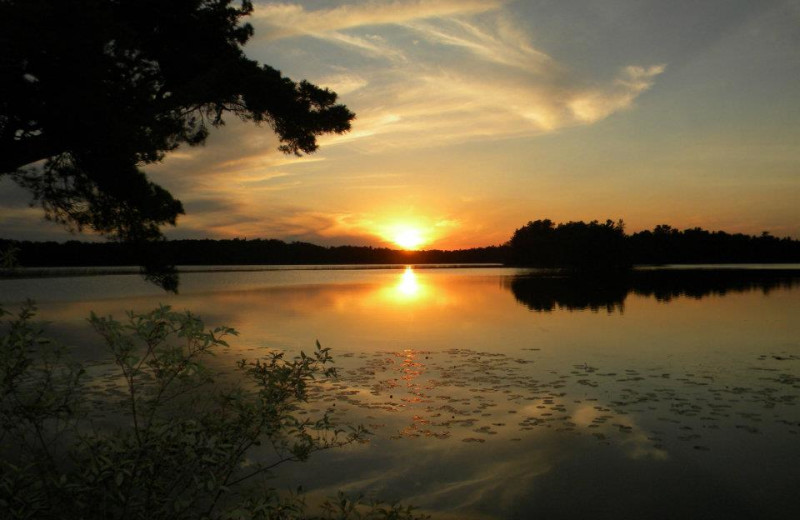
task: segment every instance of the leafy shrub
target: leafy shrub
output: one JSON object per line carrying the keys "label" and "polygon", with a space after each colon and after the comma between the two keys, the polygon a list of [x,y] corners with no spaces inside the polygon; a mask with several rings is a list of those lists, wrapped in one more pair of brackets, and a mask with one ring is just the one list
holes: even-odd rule
{"label": "leafy shrub", "polygon": [[[277,351],[260,360],[238,362],[238,384],[217,383],[203,361],[216,350],[227,347],[226,339],[237,332],[225,326],[207,330],[199,317],[163,306],[144,314],[129,313],[125,322],[92,314],[89,321],[104,340],[113,359],[123,397],[110,426],[98,428],[82,405],[89,401],[84,368],[68,361],[65,350],[43,336],[43,328],[34,322],[35,306],[28,302],[15,317],[6,318],[0,344],[0,518],[263,519],[331,518],[348,519],[418,519],[409,506],[369,504],[341,495],[324,503],[316,513],[308,513],[302,495],[281,493],[267,486],[271,469],[285,462],[306,460],[313,452],[364,441],[367,433],[361,426],[344,430],[333,427],[326,414],[316,420],[300,419],[298,413],[316,377],[334,377],[329,350],[317,344],[314,352],[290,360]],[[252,449],[262,445],[271,447],[272,460],[252,461]]]}

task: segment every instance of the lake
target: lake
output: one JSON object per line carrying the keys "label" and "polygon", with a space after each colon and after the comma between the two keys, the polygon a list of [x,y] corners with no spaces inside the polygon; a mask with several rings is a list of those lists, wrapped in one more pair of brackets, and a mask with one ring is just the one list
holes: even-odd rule
{"label": "lake", "polygon": [[800,266],[768,270],[700,269],[643,270],[616,279],[570,278],[530,270],[506,268],[281,268],[183,273],[180,295],[166,294],[132,274],[0,280],[0,302],[8,311],[27,297],[35,300],[51,335],[74,347],[76,357],[90,365],[103,361],[103,346],[85,321],[90,311],[122,318],[125,310],[147,311],[162,303],[195,312],[210,326],[229,325],[241,331],[227,352],[214,360],[219,366],[275,348],[294,352],[313,350],[315,340],[332,349],[340,377],[321,386],[306,413],[329,410],[337,422],[365,424],[373,433],[369,443],[315,454],[307,463],[280,466],[271,486],[331,496],[339,489],[386,500],[401,500],[441,518],[788,518],[800,512]]}

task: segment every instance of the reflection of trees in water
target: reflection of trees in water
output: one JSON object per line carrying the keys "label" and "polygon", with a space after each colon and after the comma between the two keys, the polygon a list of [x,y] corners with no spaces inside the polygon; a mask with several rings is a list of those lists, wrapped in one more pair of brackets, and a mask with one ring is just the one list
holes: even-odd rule
{"label": "reflection of trees in water", "polygon": [[516,276],[505,281],[503,285],[513,293],[518,302],[537,312],[550,312],[557,308],[571,310],[588,310],[597,311],[604,309],[610,313],[617,311],[623,312],[625,299],[629,293],[653,297],[660,301],[669,301],[674,298],[684,296],[699,299],[712,295],[724,295],[730,292],[745,292],[757,290],[767,293],[776,289],[787,289],[800,286],[800,270],[701,269],[655,270],[634,270],[624,274],[604,277],[536,274]]}
{"label": "reflection of trees in water", "polygon": [[583,310],[590,309],[594,312],[604,308],[610,313],[616,311],[622,312],[625,298],[628,292],[627,286],[618,279],[608,278],[594,278],[579,276],[565,276],[524,275],[514,277],[504,282],[504,286],[511,290],[517,300],[531,310],[541,312],[549,312],[559,308],[565,308],[571,310]]}

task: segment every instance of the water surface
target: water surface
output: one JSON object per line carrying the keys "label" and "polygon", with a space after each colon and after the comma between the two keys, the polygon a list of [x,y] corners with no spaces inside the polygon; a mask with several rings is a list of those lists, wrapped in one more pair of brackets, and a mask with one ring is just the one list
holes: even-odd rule
{"label": "water surface", "polygon": [[300,483],[311,492],[331,495],[338,489],[411,502],[439,516],[486,518],[786,518],[800,510],[796,484],[800,479],[800,279],[796,271],[767,274],[673,271],[607,280],[564,278],[510,268],[452,269],[294,270],[183,273],[180,295],[167,295],[133,275],[118,275],[0,280],[0,300],[7,309],[27,297],[35,299],[53,334],[73,345],[82,361],[95,364],[103,359],[103,348],[84,320],[91,310],[120,317],[126,309],[146,311],[161,303],[196,312],[210,325],[227,324],[242,332],[218,364],[261,354],[265,349],[310,350],[316,340],[333,349],[341,377],[321,386],[307,413],[330,411],[338,422],[366,424],[375,433],[369,444],[316,454],[308,463],[282,467],[273,485],[291,489]]}

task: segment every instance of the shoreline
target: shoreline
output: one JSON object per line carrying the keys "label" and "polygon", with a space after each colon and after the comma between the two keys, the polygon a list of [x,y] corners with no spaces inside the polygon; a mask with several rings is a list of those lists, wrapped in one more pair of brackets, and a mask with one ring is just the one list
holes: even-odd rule
{"label": "shoreline", "polygon": [[[177,273],[267,272],[286,271],[320,271],[367,270],[400,270],[409,267],[422,270],[433,269],[448,269],[507,268],[528,270],[532,273],[547,273],[562,276],[572,276],[577,273],[567,273],[557,268],[508,265],[500,263],[436,263],[428,264],[406,263],[394,263],[392,264],[262,264],[234,265],[182,265],[176,266]],[[129,266],[69,266],[25,267],[10,269],[0,269],[0,280],[9,279],[126,275],[142,275],[140,266]],[[776,275],[800,275],[800,263],[771,263],[759,264],[749,263],[737,264],[727,263],[725,264],[686,264],[636,265],[631,268],[629,272],[668,271],[725,271],[732,275],[736,272],[749,273],[758,272]],[[594,275],[598,273],[587,273]]]}

